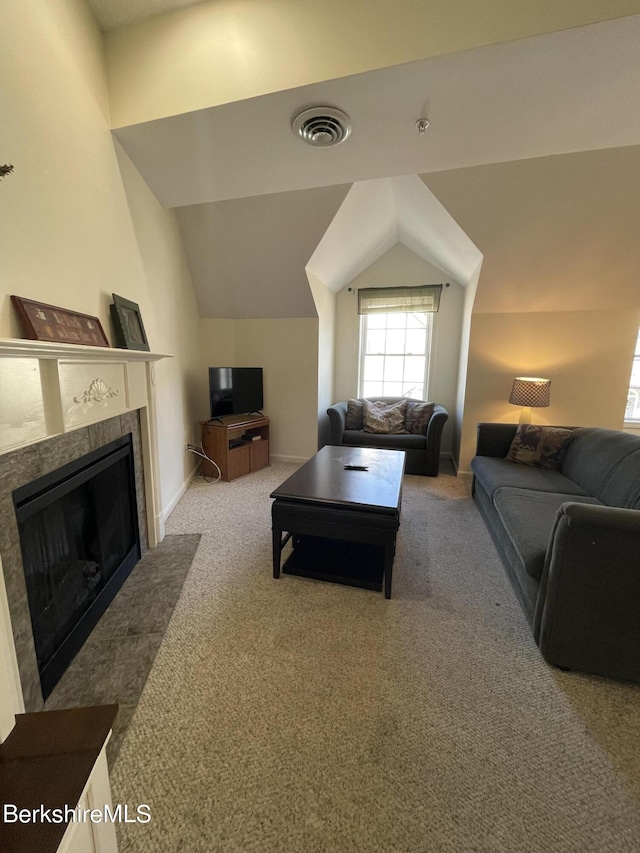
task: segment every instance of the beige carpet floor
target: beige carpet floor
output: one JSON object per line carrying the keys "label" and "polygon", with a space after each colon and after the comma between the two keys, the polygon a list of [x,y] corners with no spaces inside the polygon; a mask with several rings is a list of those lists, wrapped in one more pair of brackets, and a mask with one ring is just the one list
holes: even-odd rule
{"label": "beige carpet floor", "polygon": [[259,851],[373,853],[557,852],[594,853],[640,851],[640,687],[559,671],[543,662],[465,483],[449,475],[433,478],[406,476],[392,600],[379,593],[293,577],[271,578],[270,492],[295,469],[293,465],[277,464],[230,484],[193,484],[169,518],[168,533],[202,533],[200,544],[112,774],[114,802],[151,805],[151,824],[120,826],[121,851]]}

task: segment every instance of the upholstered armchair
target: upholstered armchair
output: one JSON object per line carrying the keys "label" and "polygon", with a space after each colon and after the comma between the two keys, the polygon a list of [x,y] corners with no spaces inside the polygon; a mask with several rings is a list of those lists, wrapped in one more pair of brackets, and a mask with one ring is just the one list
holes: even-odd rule
{"label": "upholstered armchair", "polygon": [[[347,429],[347,400],[333,404],[327,411],[330,420],[331,432],[331,445],[338,447],[343,445],[402,450],[406,451],[406,473],[433,476],[437,476],[439,471],[441,437],[444,425],[448,418],[448,410],[443,406],[435,403],[433,413],[421,434],[383,434],[367,432],[361,429]],[[397,403],[407,398],[389,397],[377,397],[376,400],[384,403]],[[424,402],[411,399],[410,403],[420,403]],[[362,401],[365,398],[356,398]]]}

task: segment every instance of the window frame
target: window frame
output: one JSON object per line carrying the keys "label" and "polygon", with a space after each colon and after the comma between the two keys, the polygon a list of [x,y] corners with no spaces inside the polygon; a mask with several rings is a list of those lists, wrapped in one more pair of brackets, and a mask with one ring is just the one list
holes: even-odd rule
{"label": "window frame", "polygon": [[[424,390],[422,399],[426,400],[430,399],[430,386],[432,374],[432,364],[433,344],[435,336],[435,312],[418,312],[414,311],[402,312],[395,311],[387,313],[402,314],[423,314],[426,319],[425,362],[423,385]],[[381,315],[369,314],[360,314],[359,319],[358,358],[358,365],[357,388],[359,397],[364,397],[364,364],[367,353],[365,352],[368,321],[368,317]],[[379,396],[387,396],[402,397],[405,395],[392,395],[382,394]],[[397,355],[412,355],[405,352]]]}
{"label": "window frame", "polygon": [[634,408],[640,411],[640,385],[632,385],[631,383],[635,370],[640,364],[640,329],[639,329],[633,358],[632,359],[630,377],[630,383],[628,387],[627,398],[625,405],[624,420],[624,424],[635,427],[640,426],[640,415],[637,417],[628,417],[626,413],[628,404],[629,397],[633,393],[638,395],[639,402]]}

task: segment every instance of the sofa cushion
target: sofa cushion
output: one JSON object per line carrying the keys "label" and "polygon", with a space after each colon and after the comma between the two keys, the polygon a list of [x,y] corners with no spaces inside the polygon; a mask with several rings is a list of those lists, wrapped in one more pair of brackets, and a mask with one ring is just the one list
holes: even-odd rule
{"label": "sofa cushion", "polygon": [[350,398],[347,403],[346,422],[346,430],[361,430],[363,427],[364,403],[363,401],[355,398]]}
{"label": "sofa cushion", "polygon": [[573,431],[573,438],[562,465],[561,472],[607,505],[640,509],[640,438],[628,433],[599,428],[578,428]]}
{"label": "sofa cushion", "polygon": [[375,402],[364,399],[363,431],[376,434],[389,434],[393,435],[406,433],[405,420],[407,401],[403,400],[396,403]]}
{"label": "sofa cushion", "polygon": [[343,433],[343,444],[353,446],[365,446],[384,449],[413,450],[425,450],[426,446],[426,435],[420,435],[401,434],[393,435],[385,435],[363,432],[365,431],[350,431],[348,430]]}
{"label": "sofa cushion", "polygon": [[552,528],[558,510],[562,504],[568,501],[591,504],[602,505],[600,501],[591,497],[503,487],[496,490],[493,497],[493,502],[504,527],[523,566],[528,575],[537,580],[541,578]]}
{"label": "sofa cushion", "polygon": [[572,434],[571,430],[563,428],[543,426],[531,424],[520,424],[517,429],[506,457],[508,461],[557,471],[560,467]]}
{"label": "sofa cushion", "polygon": [[555,492],[574,495],[588,495],[585,490],[558,471],[550,470],[529,466],[518,465],[503,458],[476,456],[470,464],[475,475],[482,484],[486,492],[492,497],[496,489],[502,487],[509,487],[546,492]]}
{"label": "sofa cushion", "polygon": [[406,432],[411,434],[422,435],[426,434],[427,427],[433,415],[435,407],[435,403],[408,401],[407,404],[405,418],[405,424]]}

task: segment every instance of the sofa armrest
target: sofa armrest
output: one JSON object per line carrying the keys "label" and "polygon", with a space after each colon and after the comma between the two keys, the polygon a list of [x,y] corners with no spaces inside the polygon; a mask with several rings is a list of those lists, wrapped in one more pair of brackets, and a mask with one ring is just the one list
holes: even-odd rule
{"label": "sofa armrest", "polygon": [[342,401],[331,406],[326,410],[329,417],[330,425],[330,442],[332,446],[343,446],[343,434],[346,428],[347,401]]}
{"label": "sofa armrest", "polygon": [[447,409],[440,404],[436,404],[432,416],[429,420],[426,430],[427,446],[427,453],[437,451],[439,455],[442,434],[444,426],[449,416]]}
{"label": "sofa armrest", "polygon": [[546,661],[560,666],[617,678],[640,681],[640,511],[613,507],[568,502],[562,505],[554,522],[539,591],[534,620],[534,636]]}
{"label": "sofa armrest", "polygon": [[426,466],[425,473],[430,476],[435,476],[439,473],[441,439],[444,426],[449,417],[447,409],[440,404],[436,404],[434,408],[433,414],[428,423],[426,431]]}

